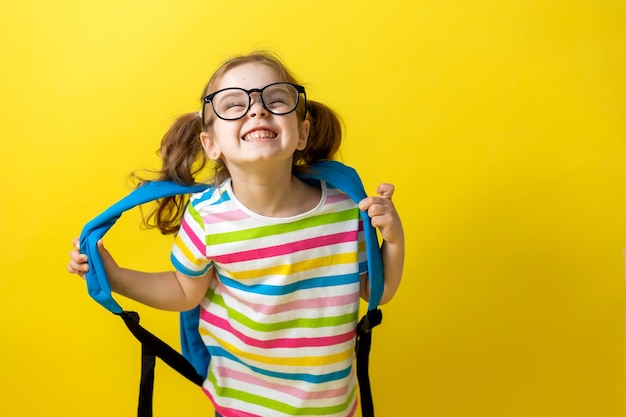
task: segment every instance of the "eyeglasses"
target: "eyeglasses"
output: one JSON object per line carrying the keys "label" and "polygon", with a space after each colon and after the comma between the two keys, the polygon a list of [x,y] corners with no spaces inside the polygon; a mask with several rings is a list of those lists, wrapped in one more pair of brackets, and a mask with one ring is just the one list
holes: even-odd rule
{"label": "eyeglasses", "polygon": [[208,95],[203,98],[203,105],[202,114],[204,122],[204,116],[205,106],[210,102],[217,117],[224,120],[236,120],[245,116],[251,107],[252,101],[251,93],[259,93],[260,100],[264,108],[271,113],[275,115],[286,115],[296,110],[300,101],[300,95],[304,97],[305,113],[306,116],[306,94],[303,86],[285,82],[279,82],[270,84],[260,89],[247,89],[233,87],[220,90]]}

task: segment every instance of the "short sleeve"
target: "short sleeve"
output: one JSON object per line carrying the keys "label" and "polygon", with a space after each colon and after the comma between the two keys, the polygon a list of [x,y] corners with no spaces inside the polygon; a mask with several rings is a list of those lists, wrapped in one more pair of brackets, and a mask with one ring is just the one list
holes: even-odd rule
{"label": "short sleeve", "polygon": [[213,263],[206,256],[206,234],[203,220],[201,216],[190,201],[182,218],[181,225],[172,248],[171,257],[172,264],[176,270],[188,276],[195,277],[203,276]]}

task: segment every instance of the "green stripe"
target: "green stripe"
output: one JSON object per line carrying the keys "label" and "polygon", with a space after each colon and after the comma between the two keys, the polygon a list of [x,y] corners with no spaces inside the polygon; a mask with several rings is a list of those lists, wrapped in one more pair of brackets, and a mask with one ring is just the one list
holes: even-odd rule
{"label": "green stripe", "polygon": [[218,397],[233,398],[251,404],[259,405],[269,409],[279,411],[291,415],[331,415],[346,411],[352,402],[356,393],[356,387],[353,388],[347,400],[342,404],[333,406],[297,408],[279,401],[270,399],[257,395],[230,388],[225,388],[218,386],[214,373],[211,371],[208,378],[215,388]]}
{"label": "green stripe", "polygon": [[200,227],[201,225],[202,230],[204,230],[204,221],[201,215],[193,205],[189,205],[189,213],[192,217],[198,224]]}
{"label": "green stripe", "polygon": [[247,229],[246,230],[220,233],[210,233],[207,237],[207,246],[215,245],[239,241],[243,241],[263,237],[277,235],[303,229],[347,221],[352,220],[358,217],[358,212],[356,208],[351,208],[346,210],[321,215],[303,219],[293,222],[281,224],[276,224]]}
{"label": "green stripe", "polygon": [[259,323],[251,319],[247,316],[238,311],[231,308],[225,304],[222,295],[215,295],[214,290],[210,289],[207,296],[211,303],[216,304],[227,310],[227,315],[230,319],[234,320],[250,329],[260,332],[269,332],[294,328],[311,328],[334,327],[355,322],[358,316],[357,311],[343,315],[320,318],[304,318],[272,323]]}

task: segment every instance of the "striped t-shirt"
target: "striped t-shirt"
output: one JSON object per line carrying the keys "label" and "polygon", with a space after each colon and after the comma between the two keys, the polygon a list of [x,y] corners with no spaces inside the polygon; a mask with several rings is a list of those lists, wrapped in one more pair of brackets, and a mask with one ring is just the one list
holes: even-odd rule
{"label": "striped t-shirt", "polygon": [[172,262],[177,270],[189,276],[201,276],[210,268],[215,267],[216,276],[201,304],[199,331],[211,356],[208,372],[203,388],[219,413],[225,416],[322,416],[345,417],[354,415],[357,407],[356,380],[353,362],[359,303],[359,276],[367,270],[361,219],[356,204],[345,194],[321,182],[322,197],[315,209],[290,218],[270,218],[254,213],[238,202],[232,191],[230,180],[226,180],[218,189],[211,189],[191,197],[172,251]]}

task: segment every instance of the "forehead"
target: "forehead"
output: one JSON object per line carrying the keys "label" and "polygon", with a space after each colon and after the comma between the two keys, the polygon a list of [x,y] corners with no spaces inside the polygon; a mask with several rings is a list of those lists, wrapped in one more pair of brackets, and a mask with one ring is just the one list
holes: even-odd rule
{"label": "forehead", "polygon": [[266,64],[258,63],[246,63],[230,69],[223,74],[218,83],[217,90],[230,87],[237,87],[246,89],[261,88],[272,83],[286,81],[281,78],[279,73],[274,69]]}

